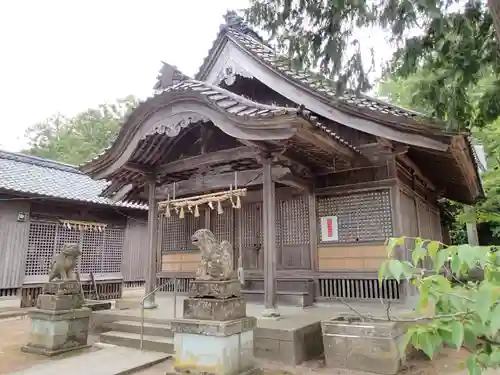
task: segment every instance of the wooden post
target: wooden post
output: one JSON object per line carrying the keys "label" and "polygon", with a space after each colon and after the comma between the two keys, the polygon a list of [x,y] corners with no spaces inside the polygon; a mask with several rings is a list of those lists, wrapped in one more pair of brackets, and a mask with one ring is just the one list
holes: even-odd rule
{"label": "wooden post", "polygon": [[[157,203],[155,197],[155,193],[156,183],[154,179],[151,179],[148,184],[148,240],[146,270],[146,280],[145,291],[146,295],[152,292],[156,286],[156,274],[157,270],[156,257],[156,252],[158,225],[157,226],[158,216],[158,212]],[[155,300],[155,293],[152,293],[144,302],[144,309],[152,309],[157,307]]]}
{"label": "wooden post", "polygon": [[277,296],[276,291],[276,212],[275,184],[272,178],[272,169],[271,160],[265,158],[263,161],[263,236],[264,246],[264,301],[265,309],[262,315],[265,317],[277,317],[280,315],[276,309]]}
{"label": "wooden post", "polygon": [[316,209],[316,196],[314,192],[309,192],[308,197],[309,222],[310,242],[310,255],[311,259],[310,263],[311,265],[311,269],[314,273],[318,271],[318,235]]}
{"label": "wooden post", "polygon": [[465,211],[467,215],[467,216],[471,216],[473,218],[467,218],[466,226],[468,243],[471,246],[479,246],[479,241],[477,229],[477,225],[475,217],[475,208],[472,206],[465,206]]}

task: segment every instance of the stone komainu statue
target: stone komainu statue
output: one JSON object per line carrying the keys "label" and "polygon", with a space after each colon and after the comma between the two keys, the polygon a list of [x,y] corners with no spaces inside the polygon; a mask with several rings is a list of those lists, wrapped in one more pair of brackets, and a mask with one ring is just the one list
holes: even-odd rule
{"label": "stone komainu statue", "polygon": [[55,279],[66,280],[78,280],[78,275],[75,270],[77,263],[77,259],[81,254],[78,244],[70,243],[65,243],[62,248],[61,253],[55,256],[51,264],[51,268],[49,274],[49,282]]}
{"label": "stone komainu statue", "polygon": [[231,244],[227,241],[218,242],[212,232],[207,229],[201,229],[196,231],[192,237],[192,243],[201,250],[201,259],[200,264],[196,273],[196,278],[204,280],[226,280],[235,278],[233,267],[233,250]]}

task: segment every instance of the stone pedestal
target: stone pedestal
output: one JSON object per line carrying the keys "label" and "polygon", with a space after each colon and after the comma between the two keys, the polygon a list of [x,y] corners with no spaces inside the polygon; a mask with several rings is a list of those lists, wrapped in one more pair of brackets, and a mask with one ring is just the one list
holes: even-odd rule
{"label": "stone pedestal", "polygon": [[405,330],[404,324],[394,322],[361,322],[358,318],[342,317],[321,322],[322,328],[326,367],[369,372],[388,375],[395,375],[402,369],[406,361],[406,352],[401,347]]}
{"label": "stone pedestal", "polygon": [[171,326],[174,336],[175,360],[174,367],[176,371],[180,373],[224,375],[234,375],[254,371],[253,351],[254,343],[254,329],[256,325],[256,318],[246,316],[246,304],[241,294],[241,287],[238,280],[217,281],[209,280],[195,280],[192,284],[189,296],[184,302],[184,311],[183,318],[171,321]]}
{"label": "stone pedestal", "polygon": [[76,281],[59,281],[46,283],[43,289],[43,294],[39,295],[37,302],[37,308],[29,312],[32,324],[29,342],[21,351],[51,356],[72,350],[87,347],[87,341],[91,309],[82,306],[83,302],[80,292],[80,284]]}

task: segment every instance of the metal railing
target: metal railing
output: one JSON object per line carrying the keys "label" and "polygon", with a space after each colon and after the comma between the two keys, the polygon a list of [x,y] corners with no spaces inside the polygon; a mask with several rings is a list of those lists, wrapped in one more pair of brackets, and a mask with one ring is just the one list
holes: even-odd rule
{"label": "metal railing", "polygon": [[177,282],[177,278],[175,275],[172,279],[168,279],[168,281],[158,286],[149,293],[144,296],[141,300],[140,306],[141,308],[141,316],[140,339],[140,350],[143,350],[144,332],[144,319],[145,321],[144,312],[144,304],[147,298],[148,298],[155,293],[160,289],[172,283],[173,283],[173,315],[174,319],[176,318],[177,308]]}

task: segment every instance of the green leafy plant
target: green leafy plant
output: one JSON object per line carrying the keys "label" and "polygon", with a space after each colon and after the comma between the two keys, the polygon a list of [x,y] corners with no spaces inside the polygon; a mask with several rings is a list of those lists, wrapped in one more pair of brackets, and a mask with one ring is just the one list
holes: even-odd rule
{"label": "green leafy plant", "polygon": [[[448,246],[440,242],[418,238],[400,237],[387,240],[388,260],[383,263],[379,271],[379,281],[389,278],[410,283],[418,289],[419,296],[416,308],[416,319],[398,319],[410,323],[405,337],[404,346],[411,345],[415,348],[422,351],[431,359],[437,354],[443,345],[458,349],[465,347],[471,353],[465,363],[470,375],[480,375],[485,368],[500,368],[500,338],[498,333],[500,328],[500,256],[496,247],[472,246],[466,245]],[[485,275],[478,281],[467,281],[469,275],[477,270]],[[394,259],[394,254],[403,254],[400,249],[412,249],[407,259]]]}

